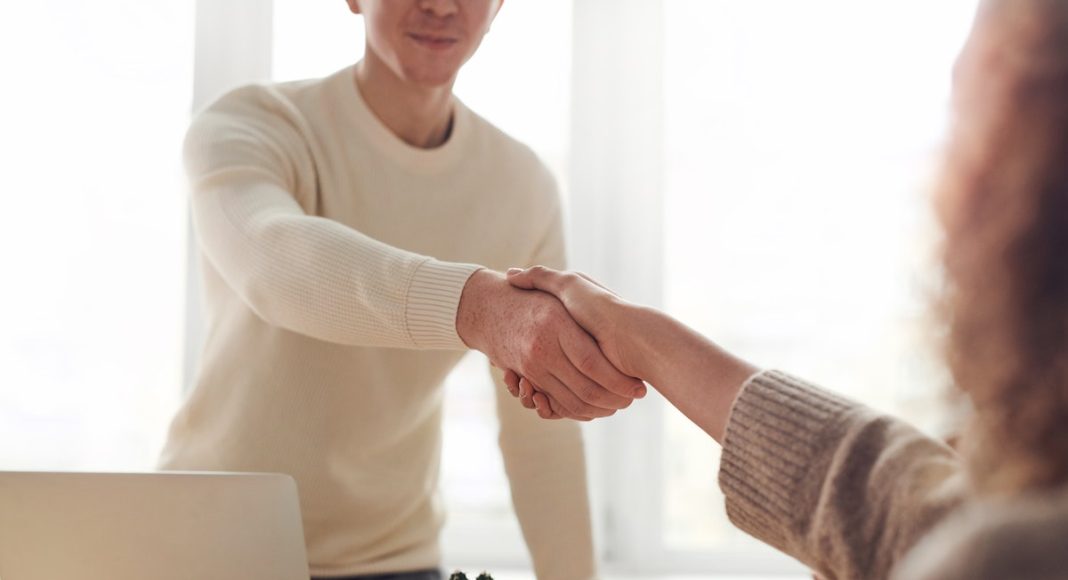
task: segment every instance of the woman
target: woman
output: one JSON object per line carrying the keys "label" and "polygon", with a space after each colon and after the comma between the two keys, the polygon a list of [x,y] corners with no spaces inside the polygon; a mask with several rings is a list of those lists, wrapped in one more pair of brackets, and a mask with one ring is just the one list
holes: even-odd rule
{"label": "woman", "polygon": [[[979,579],[1068,577],[1068,4],[1062,0],[989,0],[984,3],[956,70],[954,122],[936,203],[946,234],[944,261],[949,287],[942,306],[949,330],[946,358],[953,377],[973,409],[959,453],[905,424],[780,372],[759,370],[662,313],[625,302],[585,277],[538,268],[508,274],[514,286],[553,293],[601,344],[607,357],[623,372],[644,379],[724,447],[719,479],[731,520],[742,529],[809,565],[824,578]],[[546,419],[561,416],[562,408],[526,380],[510,373],[509,389]]]}

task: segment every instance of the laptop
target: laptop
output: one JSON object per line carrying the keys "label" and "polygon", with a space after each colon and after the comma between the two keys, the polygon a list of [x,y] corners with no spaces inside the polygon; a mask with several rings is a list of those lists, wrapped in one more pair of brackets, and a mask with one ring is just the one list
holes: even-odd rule
{"label": "laptop", "polygon": [[198,473],[163,473],[135,474],[0,472],[0,580],[308,580],[309,574],[296,486],[291,477],[274,474]]}

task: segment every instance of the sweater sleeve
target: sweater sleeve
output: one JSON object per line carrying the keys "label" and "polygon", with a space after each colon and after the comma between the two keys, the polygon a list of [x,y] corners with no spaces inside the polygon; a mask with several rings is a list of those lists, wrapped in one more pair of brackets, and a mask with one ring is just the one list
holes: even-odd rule
{"label": "sweater sleeve", "polygon": [[[540,419],[535,412],[525,409],[506,392],[501,371],[491,368],[500,424],[499,442],[511,489],[513,504],[539,580],[588,580],[597,576],[587,484],[583,436],[579,423],[574,421],[548,421]],[[540,264],[562,269],[566,266],[562,216],[557,202],[548,231],[528,265]]]}
{"label": "sweater sleeve", "polygon": [[250,87],[227,95],[196,118],[187,133],[184,155],[192,192],[192,214],[198,242],[207,259],[242,301],[267,323],[321,340],[349,345],[418,348],[466,349],[455,330],[456,309],[467,278],[480,266],[444,262],[384,244],[342,224],[305,212],[314,194],[315,170],[298,114],[284,100],[264,87]]}
{"label": "sweater sleeve", "polygon": [[735,403],[727,428],[719,478],[730,520],[744,531],[803,562],[828,580],[850,578],[886,578],[914,543],[961,503],[965,490],[963,468],[960,458],[947,446],[925,436],[908,425],[779,372],[771,371],[750,378]]}

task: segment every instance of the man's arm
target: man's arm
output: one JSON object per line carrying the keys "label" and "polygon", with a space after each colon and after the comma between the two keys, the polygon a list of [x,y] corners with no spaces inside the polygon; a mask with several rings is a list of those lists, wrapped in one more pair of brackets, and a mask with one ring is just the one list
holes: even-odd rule
{"label": "man's arm", "polygon": [[270,324],[324,341],[350,345],[414,348],[466,348],[455,329],[456,310],[466,281],[480,266],[443,262],[384,244],[335,221],[305,214],[289,192],[263,175],[233,172],[200,184],[193,194],[193,217],[202,250],[225,281],[257,315]]}
{"label": "man's arm", "polygon": [[184,158],[191,191],[191,209],[198,242],[207,259],[238,297],[267,323],[321,340],[349,345],[419,348],[466,348],[454,329],[456,309],[466,281],[480,266],[443,262],[384,244],[338,222],[306,213],[305,206],[313,203],[316,169],[307,147],[303,120],[283,97],[264,87],[245,87],[223,97],[194,119],[185,139]]}
{"label": "man's arm", "polygon": [[315,168],[307,150],[300,117],[288,109],[285,100],[262,88],[239,91],[223,98],[193,123],[186,140],[185,157],[192,188],[192,212],[201,248],[214,268],[246,305],[268,323],[318,339],[342,344],[380,347],[478,349],[503,368],[516,368],[544,383],[559,399],[571,417],[581,419],[606,416],[628,405],[641,383],[619,373],[553,297],[522,292],[510,286],[503,276],[475,265],[444,262],[387,245],[341,223],[306,213],[298,200],[314,191]]}

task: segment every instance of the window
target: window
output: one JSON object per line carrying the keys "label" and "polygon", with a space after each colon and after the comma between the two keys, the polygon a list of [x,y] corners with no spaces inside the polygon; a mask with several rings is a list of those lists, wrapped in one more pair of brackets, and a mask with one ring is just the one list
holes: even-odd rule
{"label": "window", "polygon": [[186,203],[179,151],[192,99],[193,15],[191,3],[143,3],[103,0],[91,3],[71,1],[6,4],[0,24],[0,50],[6,55],[5,76],[14,80],[2,93],[0,147],[4,156],[5,209],[0,215],[0,260],[6,272],[0,298],[0,469],[152,469],[180,394],[183,324]]}
{"label": "window", "polygon": [[[745,1],[671,0],[665,4],[665,307],[669,312],[756,363],[784,369],[872,405],[902,415],[937,433],[943,426],[933,421],[945,381],[936,359],[927,308],[937,271],[933,266],[936,235],[926,196],[947,121],[951,66],[971,22],[975,0],[944,2]],[[733,528],[726,519],[716,477],[719,447],[672,408],[665,408],[663,451],[664,542],[668,551],[768,551]]]}

